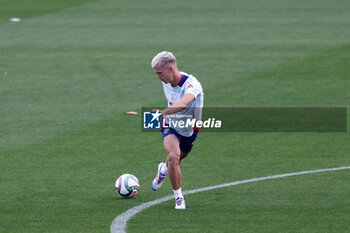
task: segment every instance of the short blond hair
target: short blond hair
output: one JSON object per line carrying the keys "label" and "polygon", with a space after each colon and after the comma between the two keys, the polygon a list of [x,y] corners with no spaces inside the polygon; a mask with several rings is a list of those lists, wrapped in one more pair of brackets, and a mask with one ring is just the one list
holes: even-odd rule
{"label": "short blond hair", "polygon": [[159,53],[152,59],[151,65],[153,69],[154,68],[158,66],[163,66],[169,63],[176,63],[176,59],[174,55],[171,52],[167,51],[163,51]]}

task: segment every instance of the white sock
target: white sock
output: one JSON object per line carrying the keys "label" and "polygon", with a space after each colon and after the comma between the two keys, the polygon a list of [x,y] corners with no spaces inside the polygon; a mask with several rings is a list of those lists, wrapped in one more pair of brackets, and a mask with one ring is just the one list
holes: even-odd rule
{"label": "white sock", "polygon": [[182,192],[180,187],[178,190],[173,190],[175,198],[175,200],[179,197],[183,198]]}
{"label": "white sock", "polygon": [[164,166],[163,165],[160,171],[161,173],[162,174],[166,176],[168,172],[168,168],[166,164],[166,162]]}

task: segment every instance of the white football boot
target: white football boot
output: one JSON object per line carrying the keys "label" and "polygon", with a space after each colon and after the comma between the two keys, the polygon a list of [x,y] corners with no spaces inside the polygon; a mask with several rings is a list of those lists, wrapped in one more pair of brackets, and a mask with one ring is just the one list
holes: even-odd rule
{"label": "white football boot", "polygon": [[186,209],[185,201],[183,197],[178,197],[175,201],[175,209],[183,210]]}
{"label": "white football boot", "polygon": [[157,191],[161,186],[166,176],[166,174],[162,174],[161,172],[161,168],[166,164],[162,162],[163,163],[159,163],[158,168],[157,174],[155,178],[152,183],[152,189],[153,191]]}

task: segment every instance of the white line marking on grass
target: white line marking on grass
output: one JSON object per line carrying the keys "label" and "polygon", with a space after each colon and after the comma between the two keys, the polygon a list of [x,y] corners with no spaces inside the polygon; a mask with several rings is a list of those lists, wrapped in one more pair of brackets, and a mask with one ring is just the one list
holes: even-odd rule
{"label": "white line marking on grass", "polygon": [[[276,175],[250,179],[217,185],[201,188],[196,189],[183,192],[183,195],[186,195],[201,192],[207,191],[215,189],[243,184],[253,182],[261,181],[265,180],[282,178],[287,177],[307,174],[324,172],[341,170],[350,169],[350,166],[343,166],[345,167],[330,168],[326,169],[312,170],[299,172],[282,174]],[[126,233],[126,229],[127,221],[135,215],[144,210],[150,207],[170,200],[174,198],[173,194],[165,197],[141,204],[130,209],[124,212],[115,218],[111,225],[110,229],[111,233]]]}

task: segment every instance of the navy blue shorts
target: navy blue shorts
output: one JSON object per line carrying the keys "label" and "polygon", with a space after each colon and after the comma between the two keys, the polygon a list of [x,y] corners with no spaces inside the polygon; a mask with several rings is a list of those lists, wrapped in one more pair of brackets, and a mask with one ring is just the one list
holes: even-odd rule
{"label": "navy blue shorts", "polygon": [[162,128],[161,132],[162,130],[163,141],[165,137],[170,134],[174,134],[178,139],[180,143],[180,151],[185,153],[189,153],[191,150],[193,146],[193,144],[197,137],[198,133],[198,129],[194,130],[192,136],[188,137],[183,136],[177,133],[174,129],[170,128]]}

